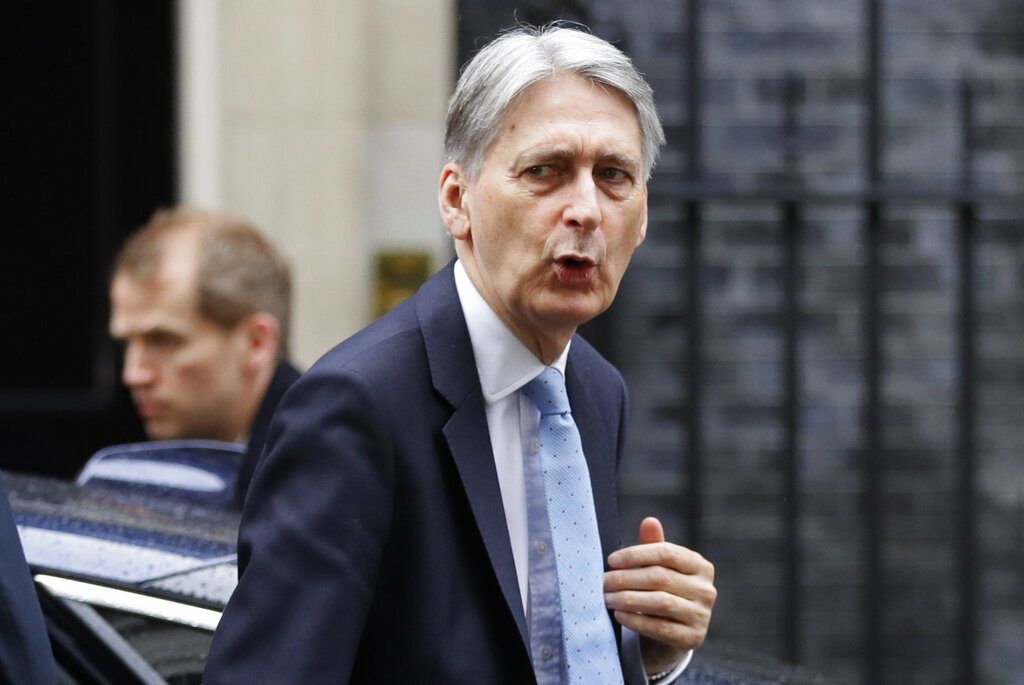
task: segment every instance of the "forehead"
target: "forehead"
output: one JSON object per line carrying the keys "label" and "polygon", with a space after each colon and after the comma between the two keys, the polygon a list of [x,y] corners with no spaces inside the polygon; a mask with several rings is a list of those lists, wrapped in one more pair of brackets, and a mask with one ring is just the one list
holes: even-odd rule
{"label": "forehead", "polygon": [[576,76],[562,75],[540,81],[524,91],[510,107],[489,150],[527,152],[532,148],[544,148],[548,146],[568,147],[574,151],[623,156],[635,159],[639,165],[642,146],[639,122],[632,102],[618,90]]}
{"label": "forehead", "polygon": [[182,329],[200,322],[195,293],[196,261],[194,251],[185,249],[180,244],[168,245],[158,267],[149,278],[141,279],[124,272],[116,274],[111,285],[111,329],[115,334],[124,335],[160,328]]}

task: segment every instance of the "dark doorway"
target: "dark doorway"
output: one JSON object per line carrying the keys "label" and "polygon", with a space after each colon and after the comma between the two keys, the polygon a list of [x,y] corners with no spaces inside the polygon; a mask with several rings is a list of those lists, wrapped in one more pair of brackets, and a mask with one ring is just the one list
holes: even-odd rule
{"label": "dark doorway", "polygon": [[174,6],[171,2],[137,3],[96,0],[72,3],[18,2],[6,7],[3,34],[3,83],[9,128],[3,144],[6,189],[4,245],[0,255],[4,302],[3,354],[0,359],[0,468],[62,476],[71,475],[95,449],[107,444],[142,437],[141,429],[117,380],[117,356],[106,335],[106,277],[111,255],[126,234],[145,220],[154,207],[171,203],[175,196],[175,103]]}

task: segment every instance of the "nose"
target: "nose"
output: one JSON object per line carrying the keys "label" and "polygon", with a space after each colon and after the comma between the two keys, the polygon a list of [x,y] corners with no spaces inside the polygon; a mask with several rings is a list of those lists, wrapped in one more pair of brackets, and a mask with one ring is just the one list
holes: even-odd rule
{"label": "nose", "polygon": [[585,231],[592,231],[601,225],[602,215],[599,200],[599,190],[589,170],[582,170],[577,175],[575,180],[569,187],[570,196],[563,212],[563,220],[568,226]]}
{"label": "nose", "polygon": [[125,344],[122,374],[122,381],[125,386],[133,389],[150,385],[154,382],[155,374],[153,367],[146,358],[145,351],[139,343],[129,342]]}

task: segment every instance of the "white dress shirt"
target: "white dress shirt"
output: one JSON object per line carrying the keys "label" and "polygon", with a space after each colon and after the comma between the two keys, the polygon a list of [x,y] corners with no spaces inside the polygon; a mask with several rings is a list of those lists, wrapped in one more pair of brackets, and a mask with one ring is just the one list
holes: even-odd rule
{"label": "white dress shirt", "polygon": [[[455,283],[467,326],[486,407],[486,417],[524,613],[527,609],[528,585],[528,525],[522,444],[524,440],[536,440],[539,430],[540,414],[532,402],[518,391],[547,367],[518,340],[482,297],[468,276],[461,262],[457,261],[454,268]],[[669,676],[659,682],[670,683],[684,670],[692,655],[692,650],[681,661]],[[571,341],[551,365],[564,374]],[[623,627],[623,641],[636,639],[636,634]]]}

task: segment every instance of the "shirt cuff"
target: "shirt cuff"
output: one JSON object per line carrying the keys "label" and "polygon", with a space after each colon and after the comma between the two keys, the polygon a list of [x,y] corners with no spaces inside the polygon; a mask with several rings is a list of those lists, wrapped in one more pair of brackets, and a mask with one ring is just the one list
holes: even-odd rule
{"label": "shirt cuff", "polygon": [[[677,680],[682,674],[688,666],[692,659],[695,650],[689,650],[683,655],[678,663],[663,677],[654,682],[645,676],[645,682],[649,685],[669,685]],[[635,654],[640,654],[639,635],[628,628],[622,626],[622,636],[624,652],[628,649],[635,649]],[[642,668],[642,658],[641,660],[641,670]]]}
{"label": "shirt cuff", "polygon": [[669,685],[677,680],[682,674],[688,666],[693,657],[694,651],[689,649],[682,657],[675,667],[665,675],[654,681],[649,678],[647,680],[650,685]]}

